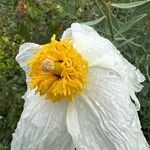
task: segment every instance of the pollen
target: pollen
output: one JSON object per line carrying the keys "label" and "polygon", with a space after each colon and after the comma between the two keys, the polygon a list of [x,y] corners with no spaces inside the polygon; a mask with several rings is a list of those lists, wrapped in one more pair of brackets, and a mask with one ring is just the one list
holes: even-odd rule
{"label": "pollen", "polygon": [[31,80],[29,81],[29,85],[30,89],[36,89],[36,93],[38,93],[41,95],[45,95],[48,100],[52,100],[54,102],[65,100],[69,101],[74,100],[76,96],[82,94],[83,91],[87,82],[88,67],[88,63],[74,47],[71,39],[67,39],[59,41],[55,40],[55,36],[53,36],[50,43],[41,46],[41,48],[39,52],[35,54],[33,59],[28,62],[29,68],[30,66],[29,76]]}

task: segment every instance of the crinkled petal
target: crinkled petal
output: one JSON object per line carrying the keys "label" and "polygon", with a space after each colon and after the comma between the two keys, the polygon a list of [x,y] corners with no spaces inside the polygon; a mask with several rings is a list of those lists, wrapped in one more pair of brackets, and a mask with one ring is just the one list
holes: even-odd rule
{"label": "crinkled petal", "polygon": [[68,132],[66,124],[66,115],[67,103],[65,102],[57,103],[49,102],[51,101],[46,101],[45,98],[38,95],[39,94],[35,95],[35,91],[27,91],[24,97],[25,101],[24,109],[14,134],[13,135],[13,139],[11,145],[11,150],[74,150],[74,148],[71,136]]}
{"label": "crinkled petal", "polygon": [[135,102],[136,106],[137,111],[138,110],[140,109],[140,105],[138,100],[135,95],[135,92],[139,92],[142,88],[143,86],[139,82],[143,82],[145,78],[144,77],[140,72],[139,70],[138,70],[124,58],[123,57],[120,53],[110,41],[100,36],[93,28],[86,25],[81,24],[77,23],[73,23],[70,28],[65,31],[62,37],[63,38],[72,37],[73,39],[74,45],[80,52],[88,61],[91,67],[92,66],[99,66],[108,68],[112,69],[118,73],[127,85],[130,91],[130,95]]}
{"label": "crinkled petal", "polygon": [[120,75],[116,72],[114,70],[95,66],[95,67],[90,68],[89,75],[89,84],[83,94],[83,95],[73,102],[69,103],[67,114],[67,122],[68,130],[70,133],[77,150],[149,150],[148,145],[142,132],[137,112],[133,103],[131,102],[128,89]]}
{"label": "crinkled petal", "polygon": [[34,56],[34,52],[37,51],[41,50],[40,49],[40,45],[33,43],[25,43],[21,45],[19,49],[19,53],[17,54],[16,59],[19,64],[27,74],[28,70],[29,72],[29,68],[27,64],[27,61],[31,60]]}

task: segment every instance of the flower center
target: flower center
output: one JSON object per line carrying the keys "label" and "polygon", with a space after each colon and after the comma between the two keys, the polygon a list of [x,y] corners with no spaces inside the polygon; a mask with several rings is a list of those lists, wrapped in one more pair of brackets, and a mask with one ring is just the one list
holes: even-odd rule
{"label": "flower center", "polygon": [[46,95],[46,98],[53,101],[54,102],[64,100],[72,100],[78,95],[82,93],[85,86],[87,82],[88,67],[88,63],[78,52],[73,46],[73,45],[72,41],[68,39],[59,41],[56,41],[54,37],[52,37],[52,42],[41,46],[41,50],[37,53],[33,59],[29,61],[29,65],[31,69],[30,68],[29,76],[31,79],[29,83],[30,88],[32,89],[36,88],[36,92],[37,92],[41,95]]}
{"label": "flower center", "polygon": [[63,63],[59,61],[53,61],[50,59],[46,59],[42,61],[44,62],[41,63],[41,69],[42,67],[43,71],[47,72],[46,71],[48,72],[49,71],[55,75],[57,75],[61,77],[61,76],[63,69],[63,64],[62,66]]}

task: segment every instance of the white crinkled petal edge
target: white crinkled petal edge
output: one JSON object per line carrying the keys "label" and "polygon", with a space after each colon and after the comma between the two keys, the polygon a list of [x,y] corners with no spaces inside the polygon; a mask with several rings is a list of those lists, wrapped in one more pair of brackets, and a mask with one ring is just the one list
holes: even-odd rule
{"label": "white crinkled petal edge", "polygon": [[63,34],[62,39],[65,38],[72,37],[73,39],[74,45],[82,54],[88,61],[91,67],[98,66],[109,68],[120,74],[120,75],[127,86],[128,86],[130,93],[131,98],[135,101],[135,103],[137,111],[140,110],[140,105],[138,100],[136,97],[135,92],[139,92],[142,88],[143,86],[139,83],[144,81],[146,79],[145,78],[138,69],[137,69],[123,57],[113,44],[107,39],[104,38],[99,35],[93,28],[83,24],[73,23],[70,28],[66,30]]}
{"label": "white crinkled petal edge", "polygon": [[[86,88],[83,95],[79,97],[74,103],[69,103],[67,114],[67,122],[68,130],[72,137],[75,145],[77,149],[84,150],[104,150],[102,149],[109,150],[132,150],[149,150],[149,146],[143,134],[137,112],[140,108],[140,105],[135,95],[135,92],[139,92],[142,88],[141,82],[143,82],[145,78],[138,70],[125,59],[110,41],[98,35],[98,33],[92,28],[88,26],[82,24],[74,23],[71,27],[64,32],[62,39],[72,37],[74,45],[81,54],[88,61],[90,66],[89,71],[89,84]],[[133,100],[134,99],[136,106],[131,102],[131,96]]]}
{"label": "white crinkled petal edge", "polygon": [[96,67],[92,67],[89,71],[89,81],[92,81],[87,87],[82,96],[78,97],[74,102],[69,103],[68,107],[67,116],[67,124],[68,130],[72,137],[74,143],[77,149],[86,150],[120,150],[149,150],[149,147],[141,130],[141,126],[135,106],[131,101],[128,90],[126,86],[119,75],[112,70],[104,68]]}
{"label": "white crinkled petal edge", "polygon": [[27,64],[27,61],[31,60],[34,56],[34,51],[38,51],[40,50],[40,46],[39,44],[31,43],[26,43],[22,44],[19,48],[19,52],[16,57],[16,59],[19,64],[26,73],[29,71],[29,68]]}
{"label": "white crinkled petal edge", "polygon": [[32,91],[28,90],[24,96],[25,101],[24,108],[19,121],[16,129],[14,134],[13,132],[13,139],[11,143],[11,150],[26,150],[30,149],[35,150],[50,150],[48,149],[54,150],[58,149],[63,150],[74,150],[74,147],[72,139],[68,131],[66,124],[66,118],[67,104],[66,102],[56,103],[51,102],[45,100],[45,97],[41,96],[38,94],[35,95],[35,91],[34,90]]}
{"label": "white crinkled petal edge", "polygon": [[[67,129],[66,122],[66,120],[67,102],[55,103],[54,103],[50,101],[46,101],[45,97],[38,94],[35,95],[35,90],[30,91],[29,88],[26,93],[23,97],[25,101],[24,108],[16,129],[11,143],[11,150],[25,150],[29,149],[36,150],[50,150],[48,149],[54,150],[58,149],[63,150],[74,150],[74,147],[72,139]],[[40,45],[32,43],[25,43],[20,46],[18,55],[16,56],[16,60],[26,73],[27,74],[28,73],[30,69],[27,64],[27,61],[31,60],[34,56],[34,51],[36,51],[40,50]],[[27,82],[29,79],[27,75],[27,77]]]}

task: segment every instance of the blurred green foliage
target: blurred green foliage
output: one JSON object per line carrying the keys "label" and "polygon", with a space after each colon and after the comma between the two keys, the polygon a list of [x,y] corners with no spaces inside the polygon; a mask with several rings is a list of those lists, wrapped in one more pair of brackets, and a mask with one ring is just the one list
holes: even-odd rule
{"label": "blurred green foliage", "polygon": [[[111,2],[108,0],[68,0],[20,0],[1,0],[0,5],[0,15],[1,13],[0,22],[0,62],[0,150],[9,149],[12,136],[23,108],[24,101],[20,98],[26,90],[25,74],[16,62],[15,57],[21,44],[28,41],[43,44],[49,41],[51,36],[55,33],[59,39],[64,30],[73,22],[86,22],[94,27],[101,35],[110,39],[122,53],[126,59],[139,68],[146,78],[146,81],[143,83],[144,87],[142,91],[138,95],[141,105],[141,109],[139,114],[143,130],[148,142],[150,143],[150,83],[149,85],[150,77],[150,37],[150,1],[148,0],[141,1],[131,0],[112,0]],[[121,4],[126,3],[128,4]]]}

